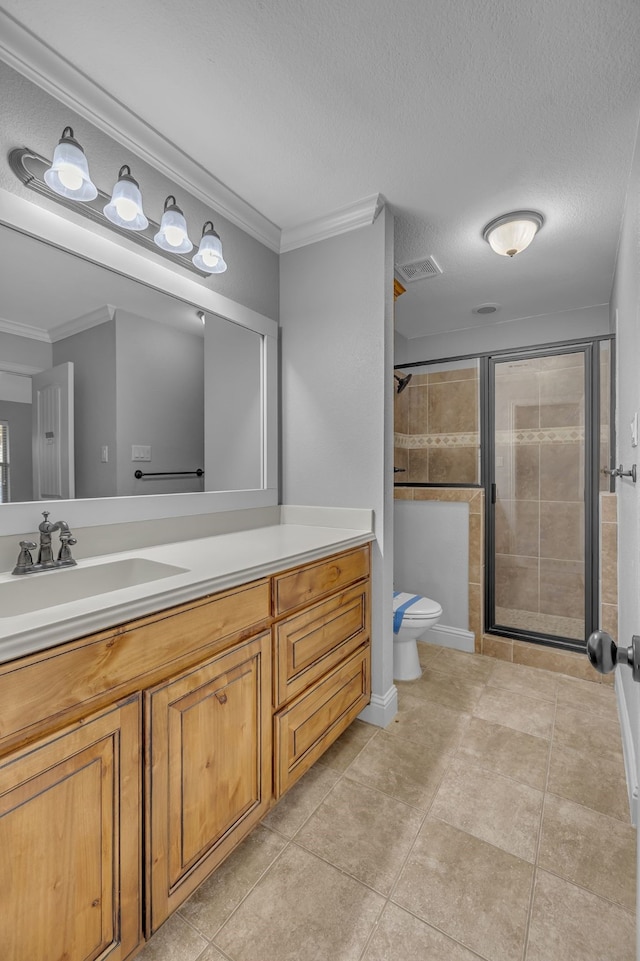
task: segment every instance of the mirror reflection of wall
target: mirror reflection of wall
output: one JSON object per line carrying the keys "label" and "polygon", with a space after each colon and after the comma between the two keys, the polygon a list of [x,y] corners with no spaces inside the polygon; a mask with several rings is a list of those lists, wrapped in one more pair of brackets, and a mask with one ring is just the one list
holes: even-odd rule
{"label": "mirror reflection of wall", "polygon": [[[9,478],[0,495],[7,502],[32,501],[36,496],[32,478],[31,374],[71,362],[74,370],[75,497],[86,498],[228,490],[256,490],[264,487],[263,468],[264,347],[262,334],[207,312],[205,328],[195,307],[0,224],[0,253],[7,267],[0,305],[0,419],[8,424],[11,460]],[[40,271],[38,284],[25,284],[20,264],[37,261]],[[133,459],[133,448],[142,448],[141,459]],[[135,479],[136,469],[148,476]],[[204,477],[191,473],[204,468]]]}
{"label": "mirror reflection of wall", "polygon": [[31,382],[29,378],[6,372],[0,370],[0,503],[32,500],[32,455],[31,432]]}
{"label": "mirror reflection of wall", "polygon": [[[118,309],[112,319],[53,343],[53,364],[73,361],[75,373],[75,433],[76,441],[75,474],[77,497],[117,496],[178,491],[191,492],[203,490],[203,479],[195,476],[176,476],[135,479],[135,469],[150,472],[194,471],[204,466],[204,361],[203,338]],[[148,461],[133,461],[133,446],[148,448]]]}

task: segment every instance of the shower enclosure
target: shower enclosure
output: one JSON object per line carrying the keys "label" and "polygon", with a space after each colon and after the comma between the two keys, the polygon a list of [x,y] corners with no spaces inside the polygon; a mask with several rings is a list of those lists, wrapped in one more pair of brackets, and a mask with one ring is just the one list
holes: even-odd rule
{"label": "shower enclosure", "polygon": [[476,486],[485,488],[485,606],[484,629],[487,633],[574,649],[583,649],[587,635],[598,626],[598,491],[610,491],[610,479],[604,471],[610,466],[611,433],[611,339],[603,337],[581,342],[404,366],[396,372],[396,380],[413,372],[411,381],[396,399],[395,483],[410,486]]}

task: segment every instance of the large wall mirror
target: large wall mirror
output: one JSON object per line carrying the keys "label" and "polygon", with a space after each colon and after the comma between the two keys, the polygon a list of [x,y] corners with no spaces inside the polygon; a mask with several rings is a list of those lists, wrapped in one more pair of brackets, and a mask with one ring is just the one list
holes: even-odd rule
{"label": "large wall mirror", "polygon": [[[4,277],[0,299],[0,519],[13,504],[78,499],[139,498],[151,495],[262,492],[274,487],[275,355],[276,323],[217,297],[192,281],[151,263],[154,281],[136,278],[11,223],[0,224],[0,255]],[[50,222],[50,212],[35,208],[34,217]],[[264,494],[252,500],[265,504]],[[131,254],[133,267],[141,257]]]}

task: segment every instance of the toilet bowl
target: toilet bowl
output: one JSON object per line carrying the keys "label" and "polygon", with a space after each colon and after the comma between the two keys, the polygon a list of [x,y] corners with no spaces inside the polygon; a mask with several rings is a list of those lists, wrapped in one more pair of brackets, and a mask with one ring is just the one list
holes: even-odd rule
{"label": "toilet bowl", "polygon": [[393,604],[394,618],[393,629],[394,633],[393,648],[394,680],[411,680],[419,678],[422,673],[418,655],[417,640],[424,632],[438,622],[442,614],[442,607],[435,601],[428,598],[403,592],[394,592]]}

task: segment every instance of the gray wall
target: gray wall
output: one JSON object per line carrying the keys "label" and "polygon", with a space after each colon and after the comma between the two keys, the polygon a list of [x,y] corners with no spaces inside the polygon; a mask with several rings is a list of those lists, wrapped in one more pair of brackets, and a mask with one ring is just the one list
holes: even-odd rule
{"label": "gray wall", "polygon": [[[640,461],[639,448],[632,448],[629,426],[632,417],[640,408],[640,335],[638,310],[640,303],[640,265],[638,243],[640,235],[640,147],[637,143],[628,189],[611,303],[613,321],[617,317],[617,455],[614,463],[622,463],[626,468]],[[626,480],[617,481],[618,514],[619,643],[628,646],[633,635],[640,633],[640,596],[638,588],[640,581],[640,484],[635,485]],[[626,755],[628,774],[637,777],[637,764],[640,759],[640,685],[633,682],[629,666],[619,666],[616,680],[622,700],[621,723],[628,736]]]}
{"label": "gray wall", "polygon": [[[116,320],[110,320],[59,341],[53,345],[54,365],[70,360],[74,365],[74,415],[76,498],[112,496],[117,495],[117,449],[116,436],[117,420],[116,397]],[[101,446],[108,446],[108,463],[101,462]]]}
{"label": "gray wall", "polygon": [[[223,274],[201,280],[202,285],[270,317],[278,318],[278,255],[193,197],[177,189],[173,183],[146,163],[0,60],[0,154],[5,158],[13,147],[27,146],[50,159],[65,126],[70,125],[86,153],[92,178],[97,187],[110,194],[121,166],[126,163],[131,166],[133,176],[139,181],[143,195],[145,211],[150,219],[159,222],[167,194],[174,194],[186,217],[192,242],[199,241],[203,223],[211,218],[221,238],[228,270]],[[62,207],[22,186],[4,162],[0,167],[0,186],[37,204],[60,212]],[[113,231],[79,219],[92,232],[102,232],[113,239]],[[169,268],[182,272],[184,268],[171,266],[169,261],[164,261]],[[122,238],[119,243],[128,244],[127,238]],[[143,248],[135,246],[139,253]]]}
{"label": "gray wall", "polygon": [[557,314],[526,318],[445,333],[438,333],[418,338],[407,339],[400,335],[396,335],[396,364],[414,362],[515,348],[519,348],[607,334],[610,330],[609,308],[607,304],[562,312]]}
{"label": "gray wall", "polygon": [[468,544],[469,506],[465,503],[396,500],[394,506],[394,589],[428,597],[438,602],[443,608],[440,625],[468,630],[468,587],[469,577]]}
{"label": "gray wall", "polygon": [[29,501],[33,498],[31,419],[32,404],[0,400],[0,421],[6,421],[9,426],[10,476],[10,497],[12,502]]}
{"label": "gray wall", "polygon": [[[119,496],[139,494],[178,492],[187,493],[204,490],[203,479],[195,477],[134,479],[134,471],[139,468],[144,472],[171,471],[191,471],[204,466],[204,345],[202,336],[190,334],[117,309],[116,316],[117,441],[117,492]],[[151,462],[132,462],[131,445],[151,445]]]}
{"label": "gray wall", "polygon": [[373,508],[375,512],[376,542],[373,546],[373,660],[372,671],[374,702],[393,695],[392,670],[392,321],[393,226],[391,216],[384,210],[373,225],[286,253],[281,257],[282,475],[282,501],[289,504]]}
{"label": "gray wall", "polygon": [[[219,491],[257,489],[262,486],[262,380],[261,373],[262,351],[262,337],[257,333],[214,316],[207,316],[204,341],[205,357],[205,465],[206,489]],[[219,451],[225,451],[225,456],[221,457]]]}

